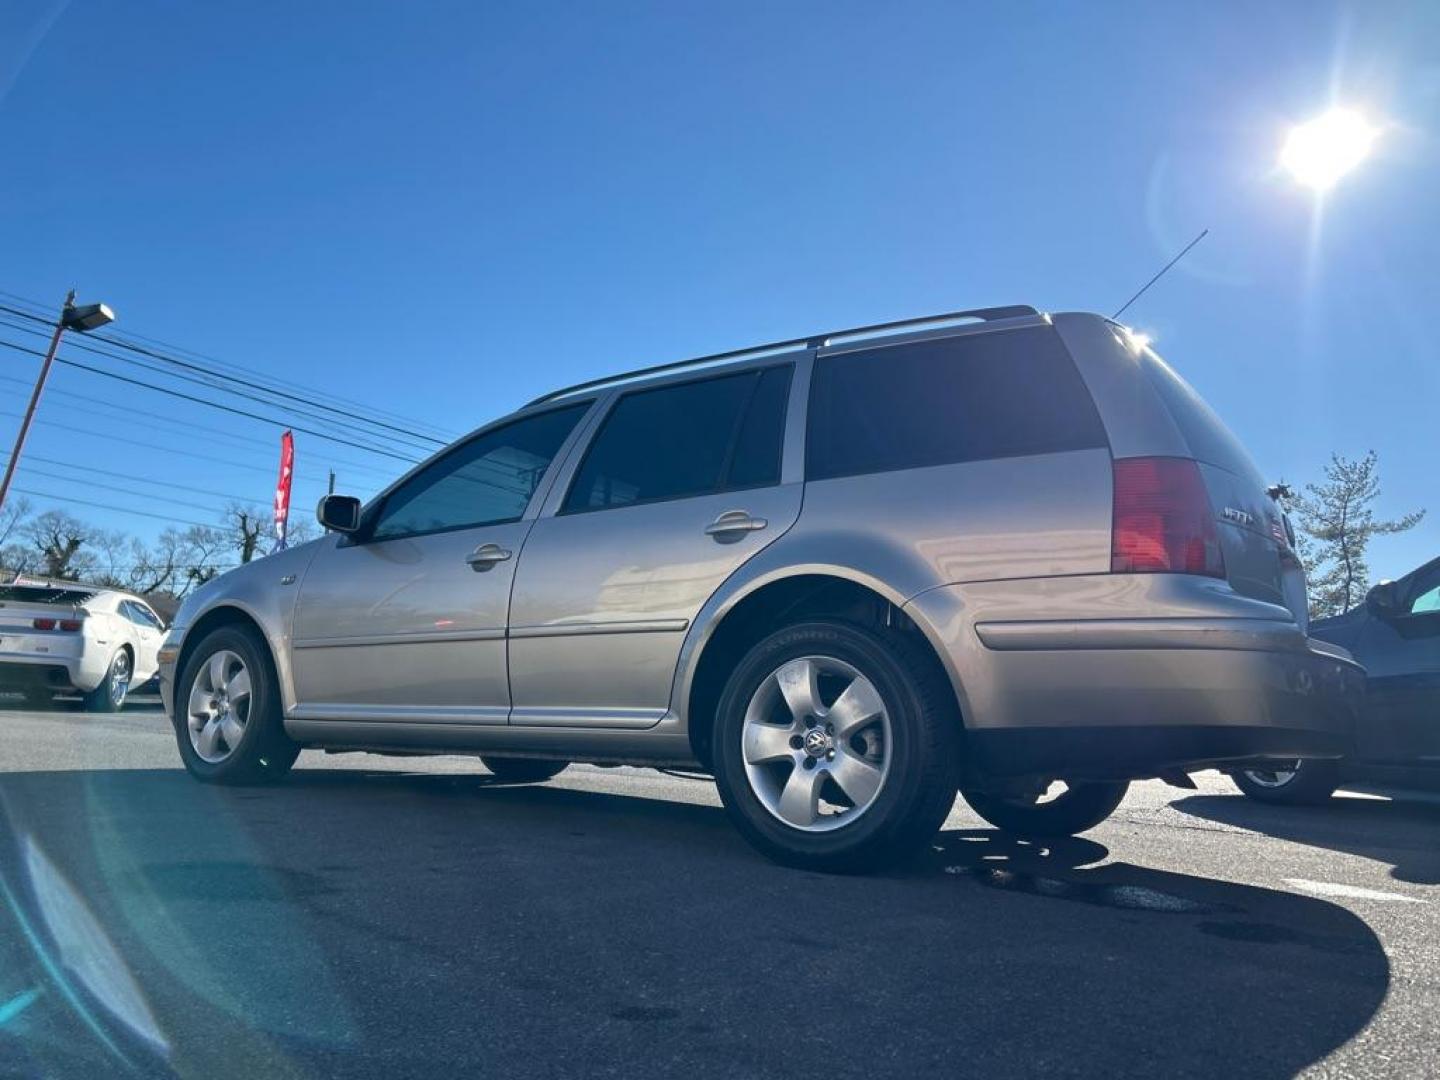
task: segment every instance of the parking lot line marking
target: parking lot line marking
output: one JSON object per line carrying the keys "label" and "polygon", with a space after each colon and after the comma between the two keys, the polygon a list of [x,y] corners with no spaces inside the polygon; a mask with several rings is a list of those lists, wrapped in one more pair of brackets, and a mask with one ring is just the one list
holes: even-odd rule
{"label": "parking lot line marking", "polygon": [[1316,895],[1420,904],[1427,903],[1424,899],[1401,894],[1330,882],[1322,882],[1296,878],[1284,878],[1285,883],[1306,892]]}

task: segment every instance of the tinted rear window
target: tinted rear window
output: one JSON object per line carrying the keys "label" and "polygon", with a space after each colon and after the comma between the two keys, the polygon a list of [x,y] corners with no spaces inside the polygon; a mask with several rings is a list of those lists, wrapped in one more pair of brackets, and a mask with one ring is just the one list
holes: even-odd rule
{"label": "tinted rear window", "polygon": [[81,604],[94,596],[94,590],[71,589],[55,586],[2,585],[0,589],[0,602],[56,604]]}
{"label": "tinted rear window", "polygon": [[732,453],[727,484],[731,489],[771,485],[779,482],[785,411],[793,367],[768,368],[759,379]]}
{"label": "tinted rear window", "polygon": [[814,373],[807,434],[807,476],[810,480],[986,459],[1069,451],[1108,446],[1103,425],[1079,374],[1053,329],[1037,328],[978,334],[867,350],[818,359]]}
{"label": "tinted rear window", "polygon": [[614,406],[586,455],[562,510],[567,513],[679,498],[778,482],[785,402],[793,366],[787,365],[762,372],[751,371],[629,393]]}

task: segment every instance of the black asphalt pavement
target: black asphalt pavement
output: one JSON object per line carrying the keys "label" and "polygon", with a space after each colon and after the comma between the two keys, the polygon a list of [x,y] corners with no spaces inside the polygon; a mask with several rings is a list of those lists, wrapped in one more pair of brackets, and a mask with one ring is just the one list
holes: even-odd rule
{"label": "black asphalt pavement", "polygon": [[365,1077],[709,1077],[1380,1076],[1440,1076],[1440,804],[1348,795],[1319,810],[1275,809],[1247,802],[1218,774],[1201,775],[1199,793],[1141,783],[1113,819],[1083,838],[1046,847],[1010,841],[957,805],[933,852],[913,868],[875,878],[826,876],[775,867],[750,850],[728,824],[711,784],[642,770],[574,767],[541,787],[501,787],[474,760],[304,754],[289,782],[265,790],[203,787],[181,771],[168,723],[152,701],[103,718],[65,708],[28,712],[0,708],[0,1076]]}

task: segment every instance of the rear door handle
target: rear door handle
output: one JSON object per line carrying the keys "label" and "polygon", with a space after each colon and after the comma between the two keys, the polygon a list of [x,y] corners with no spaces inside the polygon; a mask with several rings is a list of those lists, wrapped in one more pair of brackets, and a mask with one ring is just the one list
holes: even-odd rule
{"label": "rear door handle", "polygon": [[767,519],[751,516],[747,511],[737,510],[723,513],[705,528],[705,533],[720,542],[732,542],[739,539],[745,533],[763,529],[768,525]]}
{"label": "rear door handle", "polygon": [[512,555],[511,551],[503,548],[496,544],[490,543],[481,546],[467,556],[465,560],[477,573],[489,570],[497,563],[510,559]]}

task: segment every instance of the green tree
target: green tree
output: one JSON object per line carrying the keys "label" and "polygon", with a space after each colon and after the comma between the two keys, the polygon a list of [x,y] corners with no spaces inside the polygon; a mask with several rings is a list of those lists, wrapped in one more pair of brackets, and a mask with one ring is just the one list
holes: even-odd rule
{"label": "green tree", "polygon": [[1380,493],[1376,454],[1372,451],[1356,461],[1333,453],[1322,483],[1306,485],[1305,493],[1289,501],[1296,514],[1302,538],[1299,549],[1307,571],[1310,615],[1313,619],[1346,612],[1362,601],[1369,587],[1369,570],[1365,552],[1373,536],[1402,532],[1415,526],[1425,514],[1423,508],[1393,520],[1377,520],[1371,506]]}

